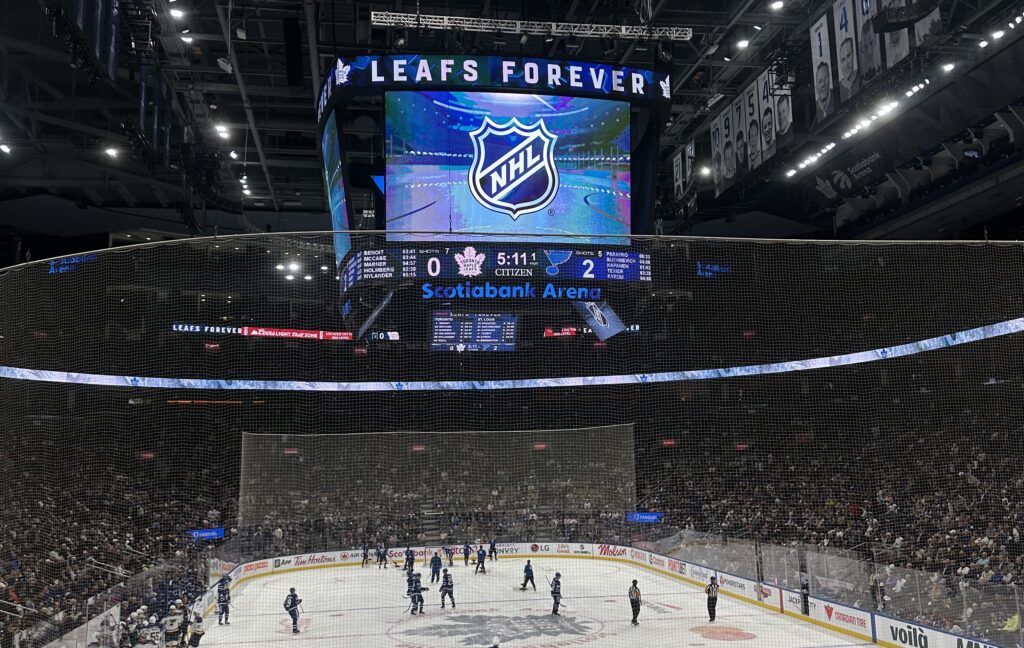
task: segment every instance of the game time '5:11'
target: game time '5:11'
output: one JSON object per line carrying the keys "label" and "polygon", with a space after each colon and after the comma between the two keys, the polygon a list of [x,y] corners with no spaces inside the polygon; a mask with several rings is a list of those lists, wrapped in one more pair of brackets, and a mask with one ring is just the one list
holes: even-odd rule
{"label": "game time '5:11'", "polygon": [[496,261],[498,266],[504,266],[508,265],[515,266],[537,265],[536,252],[529,253],[525,252],[513,253],[507,253],[502,251],[497,253]]}

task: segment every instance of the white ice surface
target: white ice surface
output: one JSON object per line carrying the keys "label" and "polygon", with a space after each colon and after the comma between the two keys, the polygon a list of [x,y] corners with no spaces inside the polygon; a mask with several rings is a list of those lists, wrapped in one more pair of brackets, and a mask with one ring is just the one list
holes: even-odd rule
{"label": "white ice surface", "polygon": [[[230,626],[220,626],[210,617],[202,647],[394,648],[489,647],[496,636],[502,648],[549,648],[574,646],[660,648],[696,646],[713,647],[824,648],[871,645],[726,597],[719,597],[716,623],[708,623],[704,592],[696,587],[627,564],[577,559],[542,558],[533,560],[538,591],[519,592],[525,560],[509,557],[488,563],[487,575],[474,575],[473,568],[456,561],[453,572],[457,608],[441,610],[438,583],[430,583],[429,568],[416,564],[426,586],[424,616],[411,616],[404,594],[406,581],[400,569],[351,566],[301,571],[257,578],[235,592]],[[292,635],[290,621],[281,604],[292,586],[304,601],[299,635]],[[626,594],[633,578],[637,579],[645,602],[638,627],[630,626],[631,612]],[[547,580],[557,571],[562,573],[563,605],[560,617],[553,617]]]}

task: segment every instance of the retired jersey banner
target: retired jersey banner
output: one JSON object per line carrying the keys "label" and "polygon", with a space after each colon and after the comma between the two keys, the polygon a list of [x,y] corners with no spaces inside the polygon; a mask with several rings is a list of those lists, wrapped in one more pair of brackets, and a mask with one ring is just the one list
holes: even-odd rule
{"label": "retired jersey banner", "polygon": [[[909,55],[910,48],[908,30],[905,28],[885,33],[885,44],[886,66],[890,68],[896,65]],[[882,8],[902,8],[906,4],[905,0],[882,0]]]}
{"label": "retired jersey banner", "polygon": [[712,119],[709,129],[711,141],[711,161],[712,177],[715,189],[715,193],[716,197],[720,195],[724,189],[723,160],[722,143],[723,145],[722,114]]}
{"label": "retired jersey banner", "polygon": [[857,62],[861,87],[865,87],[877,78],[882,68],[882,62],[879,36],[876,32],[873,23],[873,19],[878,11],[878,0],[853,0],[856,9],[857,45],[858,53]]}
{"label": "retired jersey banner", "polygon": [[743,91],[744,111],[743,126],[746,130],[746,137],[748,170],[752,171],[760,166],[762,162],[762,143],[760,97],[760,89],[757,78]]}
{"label": "retired jersey banner", "polygon": [[829,21],[827,11],[810,27],[810,36],[812,60],[812,74],[815,103],[815,124],[819,124],[829,117],[835,110],[835,90],[833,82],[832,57],[828,26]]}
{"label": "retired jersey banner", "polygon": [[850,100],[860,89],[860,82],[854,4],[859,0],[836,0],[833,4],[833,14],[835,34],[835,44],[838,60],[839,98],[840,102],[844,103]]}
{"label": "retired jersey banner", "polygon": [[771,80],[771,74],[766,70],[758,78],[756,82],[759,98],[761,147],[762,162],[766,162],[776,153],[776,134],[777,122],[775,116],[776,109]]}

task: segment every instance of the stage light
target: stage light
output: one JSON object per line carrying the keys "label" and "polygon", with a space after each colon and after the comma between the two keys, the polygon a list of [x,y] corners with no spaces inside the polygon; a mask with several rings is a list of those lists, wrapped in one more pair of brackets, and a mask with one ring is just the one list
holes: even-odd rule
{"label": "stage light", "polygon": [[953,71],[956,67],[954,63],[947,63],[942,66],[942,70],[947,73]]}
{"label": "stage light", "polygon": [[292,263],[288,265],[290,271],[296,271],[299,269],[299,265],[295,263]]}
{"label": "stage light", "polygon": [[285,268],[283,264],[279,264],[275,266],[277,270],[282,271],[285,269]]}
{"label": "stage light", "polygon": [[0,144],[0,152],[2,152],[7,155],[11,154],[11,149],[9,145],[5,144]]}
{"label": "stage light", "polygon": [[285,276],[285,279],[290,281],[294,280],[294,276],[289,274]]}
{"label": "stage light", "polygon": [[795,169],[789,169],[786,173],[786,177],[790,177],[794,176],[797,172]]}
{"label": "stage light", "polygon": [[1005,32],[1001,30],[998,30],[992,34],[992,38],[995,40],[1001,39],[1005,34]]}
{"label": "stage light", "polygon": [[700,173],[702,177],[707,177],[711,175],[711,170],[710,168],[706,166],[702,166],[700,169]]}
{"label": "stage light", "polygon": [[1024,21],[1024,15],[1018,15],[1014,20],[1015,23],[1020,24]]}
{"label": "stage light", "polygon": [[251,195],[251,191],[247,188],[244,188],[243,190],[243,194],[247,196]]}
{"label": "stage light", "polygon": [[225,132],[228,130],[226,126],[222,124],[218,124],[214,126],[215,130],[219,133],[221,132]]}
{"label": "stage light", "polygon": [[182,41],[187,44],[191,44],[193,42],[193,38],[189,36],[184,36],[184,35],[180,37]]}
{"label": "stage light", "polygon": [[914,91],[910,90],[908,90],[907,92],[906,90],[905,96],[910,97],[914,94]]}
{"label": "stage light", "polygon": [[234,160],[238,160],[238,156],[237,152],[232,150],[229,154],[229,157]]}
{"label": "stage light", "polygon": [[762,29],[762,27],[758,25],[754,25],[753,28],[757,31],[761,31]]}
{"label": "stage light", "polygon": [[321,266],[320,269],[322,271],[327,271],[329,269],[328,266]]}
{"label": "stage light", "polygon": [[183,10],[175,8],[171,8],[169,12],[171,17],[177,20],[183,19],[185,14]]}
{"label": "stage light", "polygon": [[781,0],[776,0],[769,5],[770,9],[774,11],[780,11],[784,6],[784,2]]}
{"label": "stage light", "polygon": [[1012,21],[1008,22],[1008,27],[1011,29],[1015,29],[1016,25],[1017,24]]}
{"label": "stage light", "polygon": [[806,162],[802,162],[798,164],[799,169],[803,169],[807,166]]}
{"label": "stage light", "polygon": [[988,46],[988,41],[984,40],[983,40],[979,42],[979,46],[980,48],[984,48]]}
{"label": "stage light", "polygon": [[726,62],[731,62],[731,58],[727,56],[726,56],[722,59]]}
{"label": "stage light", "polygon": [[105,148],[104,153],[111,158],[116,158],[120,151],[116,148],[110,147],[106,149]]}
{"label": "stage light", "polygon": [[741,40],[737,42],[737,47],[740,49],[744,49],[748,47],[749,45],[749,40],[745,39]]}

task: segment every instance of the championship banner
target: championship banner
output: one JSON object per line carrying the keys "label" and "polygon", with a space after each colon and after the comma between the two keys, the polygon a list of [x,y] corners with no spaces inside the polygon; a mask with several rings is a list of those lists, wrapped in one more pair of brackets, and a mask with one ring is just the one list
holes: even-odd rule
{"label": "championship banner", "polygon": [[760,166],[762,162],[762,144],[760,98],[760,87],[757,78],[746,89],[743,94],[745,114],[744,115],[743,126],[746,131],[747,154],[748,170],[752,171]]}
{"label": "championship banner", "polygon": [[673,157],[673,184],[674,190],[673,194],[675,199],[678,200],[682,197],[685,189],[683,163],[684,149],[679,149]]}
{"label": "championship banner", "polygon": [[814,124],[820,124],[835,111],[835,90],[833,82],[832,58],[828,27],[828,14],[826,11],[810,29],[810,37],[812,57],[812,75],[816,110]]}
{"label": "championship banner", "polygon": [[879,36],[876,32],[873,23],[873,19],[878,11],[878,0],[853,0],[855,7],[858,55],[858,64],[861,87],[865,87],[876,79],[882,68],[881,52],[879,42]]}
{"label": "championship banner", "polygon": [[709,128],[711,139],[712,162],[711,166],[716,198],[720,195],[724,189],[723,162],[723,154],[722,147],[723,141],[722,116],[721,114],[712,120]]}
{"label": "championship banner", "polygon": [[686,145],[684,153],[685,183],[689,183],[692,178],[693,172],[693,165],[696,158],[695,147],[695,143],[692,139]]}
{"label": "championship banner", "polygon": [[839,97],[840,102],[844,103],[850,100],[860,89],[860,83],[859,67],[857,55],[857,39],[853,5],[860,0],[836,0],[833,4],[833,14],[835,33],[835,45],[838,57]]}
{"label": "championship banner", "polygon": [[[886,68],[892,68],[909,55],[910,49],[908,31],[906,28],[885,33],[885,44]],[[882,7],[887,8],[897,8],[905,6],[905,0],[882,0]]]}
{"label": "championship banner", "polygon": [[[733,184],[747,175],[748,163],[745,129],[743,123],[744,109],[742,96],[738,96],[731,104],[732,126],[733,138],[732,145]],[[726,163],[728,168],[729,160],[727,155]]]}
{"label": "championship banner", "polygon": [[766,162],[776,153],[776,136],[775,99],[772,92],[771,76],[767,69],[758,78],[756,82],[759,94],[761,149],[762,162]]}

